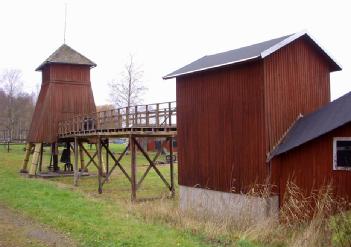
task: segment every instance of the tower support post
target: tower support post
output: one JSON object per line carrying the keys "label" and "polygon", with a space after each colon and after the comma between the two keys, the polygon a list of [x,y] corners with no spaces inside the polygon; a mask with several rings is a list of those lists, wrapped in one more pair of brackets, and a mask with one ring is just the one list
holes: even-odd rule
{"label": "tower support post", "polygon": [[173,139],[171,136],[169,139],[169,144],[170,160],[170,183],[171,197],[173,197],[175,196],[174,179],[174,170],[173,149]]}
{"label": "tower support post", "polygon": [[136,201],[136,192],[137,188],[136,177],[136,151],[135,140],[133,136],[130,136],[129,140],[131,153],[131,190],[132,188],[131,199],[132,201]]}
{"label": "tower support post", "polygon": [[74,139],[74,186],[78,186],[79,173],[78,168],[78,164],[79,160],[78,155],[78,139],[76,136]]}
{"label": "tower support post", "polygon": [[25,156],[23,162],[22,169],[19,171],[22,173],[28,173],[28,164],[30,155],[33,148],[33,144],[28,142],[26,145],[25,150]]}
{"label": "tower support post", "polygon": [[88,172],[87,168],[85,166],[85,162],[83,150],[83,143],[78,143],[79,147],[80,164],[80,170],[83,174],[83,172]]}
{"label": "tower support post", "polygon": [[103,168],[102,156],[101,143],[101,139],[99,136],[97,142],[96,146],[97,148],[98,164],[98,193],[101,194],[102,192],[102,172]]}
{"label": "tower support post", "polygon": [[35,146],[33,155],[32,160],[32,162],[29,171],[29,176],[35,176],[36,174],[38,164],[40,156],[41,149],[42,143],[36,143]]}
{"label": "tower support post", "polygon": [[57,171],[59,170],[58,163],[58,146],[57,142],[51,144],[51,151],[53,166],[53,171]]}

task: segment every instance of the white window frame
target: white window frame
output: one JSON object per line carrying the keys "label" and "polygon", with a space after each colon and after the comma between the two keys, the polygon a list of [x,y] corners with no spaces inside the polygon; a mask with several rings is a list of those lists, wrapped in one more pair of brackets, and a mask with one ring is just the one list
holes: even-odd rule
{"label": "white window frame", "polygon": [[333,140],[333,170],[342,170],[351,171],[351,167],[345,167],[337,166],[337,141],[351,141],[351,137],[334,137]]}

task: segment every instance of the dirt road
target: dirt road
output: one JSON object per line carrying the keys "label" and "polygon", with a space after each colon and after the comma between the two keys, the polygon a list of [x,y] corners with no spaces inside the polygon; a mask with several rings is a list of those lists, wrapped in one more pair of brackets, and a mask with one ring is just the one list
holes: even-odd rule
{"label": "dirt road", "polygon": [[77,246],[73,241],[63,234],[53,230],[46,226],[32,221],[32,220],[17,213],[0,204],[0,247],[40,247],[44,246],[67,247],[73,247]]}

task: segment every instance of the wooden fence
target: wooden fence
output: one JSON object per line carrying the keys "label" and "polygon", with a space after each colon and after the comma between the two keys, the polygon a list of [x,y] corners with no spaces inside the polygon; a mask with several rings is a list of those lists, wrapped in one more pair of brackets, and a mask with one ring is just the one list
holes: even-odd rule
{"label": "wooden fence", "polygon": [[27,137],[28,131],[27,129],[15,129],[9,130],[5,129],[7,130],[0,130],[0,143],[23,143],[25,142]]}

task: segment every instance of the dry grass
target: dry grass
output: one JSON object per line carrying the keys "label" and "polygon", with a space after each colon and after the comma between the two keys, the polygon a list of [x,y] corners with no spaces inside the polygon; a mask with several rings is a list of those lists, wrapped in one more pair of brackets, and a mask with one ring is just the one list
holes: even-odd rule
{"label": "dry grass", "polygon": [[[149,222],[160,222],[165,223],[172,227],[189,231],[203,235],[216,246],[286,246],[290,247],[331,246],[338,246],[342,247],[351,246],[351,219],[349,214],[344,210],[348,205],[343,201],[333,197],[332,186],[328,185],[317,191],[312,192],[310,196],[305,196],[303,192],[294,183],[290,181],[287,186],[285,197],[280,212],[279,218],[272,216],[262,219],[256,220],[249,216],[251,210],[245,207],[240,213],[241,217],[231,218],[227,218],[215,217],[208,213],[200,214],[195,211],[182,212],[178,207],[178,201],[172,201],[165,199],[144,202],[130,205],[130,212],[140,217]],[[271,194],[271,187],[266,185],[256,185],[246,194],[249,196],[259,196],[263,198],[268,198]],[[241,245],[239,240],[245,240],[245,245]]]}

